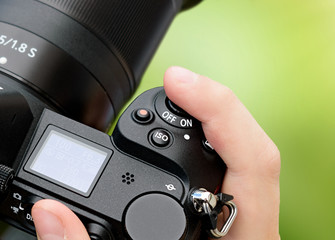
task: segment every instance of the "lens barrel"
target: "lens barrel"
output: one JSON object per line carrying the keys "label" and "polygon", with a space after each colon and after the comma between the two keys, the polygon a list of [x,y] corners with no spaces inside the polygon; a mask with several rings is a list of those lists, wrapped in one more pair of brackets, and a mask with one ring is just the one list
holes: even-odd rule
{"label": "lens barrel", "polygon": [[9,74],[16,80],[25,84],[34,89],[39,98],[62,113],[77,120],[101,130],[106,130],[112,120],[137,87],[144,72],[167,29],[176,14],[182,9],[187,8],[200,1],[197,0],[74,0],[0,0],[0,70]]}

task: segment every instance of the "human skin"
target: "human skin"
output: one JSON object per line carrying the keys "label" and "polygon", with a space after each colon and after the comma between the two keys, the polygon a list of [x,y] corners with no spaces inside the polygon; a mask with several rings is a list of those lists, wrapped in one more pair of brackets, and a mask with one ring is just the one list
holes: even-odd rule
{"label": "human skin", "polygon": [[[230,89],[225,86],[206,77],[202,76],[180,67],[170,67],[166,72],[164,78],[164,86],[167,96],[176,104],[200,121],[207,139],[227,165],[227,169],[222,186],[222,192],[235,196],[234,201],[238,208],[238,214],[234,223],[227,235],[221,239],[276,240],[280,239],[279,232],[279,212],[280,196],[279,187],[280,165],[280,154],[276,146],[263,130],[245,107]],[[38,239],[43,240],[58,240],[62,239],[73,240],[86,240],[90,239],[83,225],[74,213],[64,205],[54,200],[41,200],[35,204],[32,210],[32,214],[37,231]]]}

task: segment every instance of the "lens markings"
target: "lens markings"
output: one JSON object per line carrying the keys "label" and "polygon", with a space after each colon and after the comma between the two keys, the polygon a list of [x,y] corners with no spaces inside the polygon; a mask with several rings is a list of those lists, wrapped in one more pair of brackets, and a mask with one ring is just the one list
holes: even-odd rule
{"label": "lens markings", "polygon": [[7,58],[5,57],[0,57],[0,64],[2,64],[3,65],[7,63]]}

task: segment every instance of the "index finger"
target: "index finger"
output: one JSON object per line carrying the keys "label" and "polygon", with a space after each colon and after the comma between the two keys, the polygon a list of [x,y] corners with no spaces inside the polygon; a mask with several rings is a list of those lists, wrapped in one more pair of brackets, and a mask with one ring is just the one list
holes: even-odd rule
{"label": "index finger", "polygon": [[251,161],[251,159],[259,159],[260,155],[266,153],[275,155],[278,150],[271,140],[266,134],[249,112],[231,90],[223,85],[208,78],[179,67],[172,67],[166,71],[164,82],[165,90],[169,98],[195,118],[202,122],[203,129],[206,135],[207,139],[218,153],[225,161],[230,171],[240,173],[241,170],[249,172],[255,168],[255,164],[268,164],[258,161]]}

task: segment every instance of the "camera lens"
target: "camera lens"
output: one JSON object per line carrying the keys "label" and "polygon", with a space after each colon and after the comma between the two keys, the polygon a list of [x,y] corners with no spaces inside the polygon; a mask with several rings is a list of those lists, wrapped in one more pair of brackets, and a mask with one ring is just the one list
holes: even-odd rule
{"label": "camera lens", "polygon": [[182,9],[190,7],[200,0],[65,0],[0,0],[0,71],[12,77],[12,79],[28,86],[33,90],[40,100],[46,102],[49,106],[70,117],[101,130],[106,130],[112,120],[137,87],[144,71],[163,36],[175,15]]}

